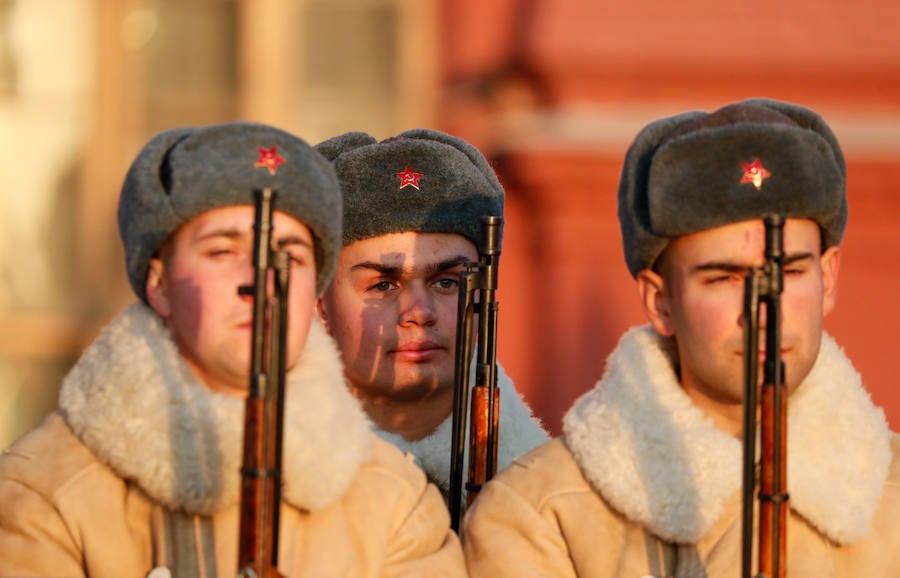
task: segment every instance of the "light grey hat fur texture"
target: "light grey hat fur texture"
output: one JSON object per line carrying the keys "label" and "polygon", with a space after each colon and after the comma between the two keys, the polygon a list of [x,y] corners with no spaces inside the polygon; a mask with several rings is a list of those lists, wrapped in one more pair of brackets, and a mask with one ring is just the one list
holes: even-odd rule
{"label": "light grey hat fur texture", "polygon": [[840,146],[830,128],[819,114],[803,106],[769,99],[749,99],[722,108],[712,113],[693,111],[657,120],[641,129],[626,155],[618,190],[618,210],[626,263],[632,275],[652,266],[672,238],[724,225],[763,217],[772,212],[788,217],[813,219],[820,227],[824,247],[840,244],[847,223],[846,166]]}
{"label": "light grey hat fur texture", "polygon": [[363,132],[349,132],[319,143],[316,148],[334,163],[344,196],[343,245],[348,245],[360,240],[400,232],[426,232],[460,234],[479,246],[481,231],[481,216],[503,216],[504,191],[495,173],[483,155],[472,145],[451,135],[431,129],[413,129],[381,142]]}
{"label": "light grey hat fur texture", "polygon": [[149,261],[171,235],[181,226],[205,211],[228,206],[254,204],[254,190],[268,188],[276,191],[274,208],[295,218],[309,227],[314,239],[318,293],[322,292],[333,275],[341,233],[341,197],[339,185],[331,163],[303,140],[282,130],[261,123],[234,122],[198,127],[177,128],[157,134],[139,152],[125,177],[118,206],[119,231],[124,247],[127,274],[133,290],[142,301],[147,302],[145,290]]}

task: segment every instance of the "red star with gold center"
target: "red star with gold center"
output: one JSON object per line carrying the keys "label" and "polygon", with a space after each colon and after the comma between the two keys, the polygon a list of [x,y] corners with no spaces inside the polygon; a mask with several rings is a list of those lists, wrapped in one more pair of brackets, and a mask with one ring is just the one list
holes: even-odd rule
{"label": "red star with gold center", "polygon": [[273,147],[268,149],[259,146],[258,151],[260,156],[254,166],[257,167],[263,167],[267,169],[271,175],[275,175],[278,167],[287,161],[277,153],[277,147]]}
{"label": "red star with gold center", "polygon": [[762,166],[761,160],[758,157],[754,162],[749,164],[745,163],[740,163],[745,171],[741,179],[740,184],[751,183],[759,190],[761,188],[763,180],[764,180],[771,176],[771,173]]}
{"label": "red star with gold center", "polygon": [[411,186],[418,190],[419,190],[419,185],[418,183],[423,174],[414,172],[409,165],[405,170],[396,174],[400,179],[400,190],[407,186]]}

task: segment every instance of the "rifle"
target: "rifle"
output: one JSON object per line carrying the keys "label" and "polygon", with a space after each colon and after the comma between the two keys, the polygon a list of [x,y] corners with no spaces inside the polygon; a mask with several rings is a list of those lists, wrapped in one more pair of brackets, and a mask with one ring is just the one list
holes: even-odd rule
{"label": "rifle", "polygon": [[783,291],[783,271],[784,261],[783,238],[784,217],[780,215],[765,216],[765,263],[762,269],[753,268],[745,278],[744,327],[745,389],[744,394],[742,550],[742,578],[750,578],[753,540],[753,522],[755,474],[758,369],[759,301],[766,303],[765,353],[760,412],[761,448],[759,485],[758,572],[755,578],[784,578],[786,569],[786,530],[789,495],[786,491],[786,471],[787,397],[784,391],[784,365],[781,359],[781,295]]}
{"label": "rifle", "polygon": [[[473,317],[477,310],[479,326],[475,385],[472,390],[471,411],[471,428],[469,432],[469,460],[466,505],[470,505],[482,487],[496,473],[499,435],[499,405],[496,352],[498,302],[496,296],[503,218],[496,216],[482,217],[482,231],[478,263],[469,263],[461,276],[458,306],[454,396],[452,420],[451,459],[449,506],[452,526],[458,533],[462,512],[462,472],[465,449],[466,411],[469,405],[468,395],[469,373],[473,339]],[[479,297],[475,302],[476,290]]]}
{"label": "rifle", "polygon": [[[289,280],[289,257],[286,252],[273,250],[271,241],[273,205],[276,194],[271,189],[255,190],[254,259],[254,284],[238,288],[239,294],[253,296],[253,317],[250,374],[250,388],[245,407],[238,569],[238,578],[284,578],[277,569],[279,520],[281,497],[282,447],[287,329],[287,304]],[[271,298],[268,294],[270,271],[274,271]]]}

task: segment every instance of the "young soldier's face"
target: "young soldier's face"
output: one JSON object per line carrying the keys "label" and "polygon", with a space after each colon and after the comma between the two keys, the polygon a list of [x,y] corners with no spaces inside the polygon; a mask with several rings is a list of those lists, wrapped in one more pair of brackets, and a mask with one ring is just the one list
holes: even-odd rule
{"label": "young soldier's face", "polygon": [[319,312],[341,350],[347,376],[355,390],[396,399],[417,400],[437,390],[453,386],[459,279],[466,262],[477,261],[477,252],[473,244],[462,236],[453,234],[408,232],[365,239],[344,247],[340,253],[335,279],[320,301]]}
{"label": "young soldier's face", "polygon": [[[660,259],[657,274],[650,271],[641,272],[639,281],[646,309],[653,325],[661,334],[674,336],[677,344],[681,383],[690,396],[717,404],[741,405],[743,396],[743,325],[744,278],[750,267],[764,264],[764,226],[760,220],[737,223],[677,238],[669,244]],[[791,391],[807,376],[818,354],[824,317],[833,307],[838,264],[838,249],[834,246],[822,253],[820,247],[820,230],[813,221],[802,219],[787,219],[784,231],[785,262],[782,301],[782,358],[785,363],[785,381]],[[764,305],[761,309],[761,330],[765,328]],[[760,346],[764,353],[765,340],[761,335]]]}
{"label": "young soldier's face", "polygon": [[[238,286],[253,284],[254,207],[250,206],[233,206],[206,211],[185,224],[174,234],[162,257],[151,260],[147,284],[148,302],[165,320],[182,355],[194,372],[211,390],[245,398],[248,389],[252,325],[252,297],[238,295]],[[288,308],[288,367],[293,366],[302,351],[314,311],[316,279],[313,239],[307,227],[287,214],[275,212],[273,216],[272,241],[291,253],[292,259]]]}

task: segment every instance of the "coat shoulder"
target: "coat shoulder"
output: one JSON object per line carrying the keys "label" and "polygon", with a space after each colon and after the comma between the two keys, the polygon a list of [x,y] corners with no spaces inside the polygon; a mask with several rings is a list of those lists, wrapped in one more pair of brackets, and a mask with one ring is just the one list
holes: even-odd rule
{"label": "coat shoulder", "polygon": [[578,494],[594,494],[593,490],[585,479],[576,461],[562,438],[556,438],[515,459],[509,467],[495,477],[496,481],[510,487],[539,509],[543,505],[556,498]]}
{"label": "coat shoulder", "polygon": [[900,491],[900,433],[892,432],[891,435],[891,446],[892,458],[887,480],[887,484],[894,487],[896,491]]}
{"label": "coat shoulder", "polygon": [[859,549],[865,550],[871,548],[886,552],[900,552],[900,526],[896,522],[900,515],[900,434],[891,433],[891,442],[892,460],[879,505],[871,524],[868,535],[859,544],[855,544],[849,551],[854,552]]}
{"label": "coat shoulder", "polygon": [[65,422],[59,412],[48,415],[40,425],[17,440],[0,455],[0,479],[25,486],[51,500],[62,491],[70,483],[90,473],[94,473],[104,476],[114,476],[111,471],[100,463],[97,458],[75,435]]}
{"label": "coat shoulder", "polygon": [[371,459],[362,466],[354,483],[343,501],[349,524],[361,535],[374,535],[389,539],[386,565],[392,567],[382,575],[465,576],[465,567],[459,542],[450,528],[450,517],[442,497],[436,486],[428,481],[424,472],[414,463],[416,457],[373,435],[373,450]]}
{"label": "coat shoulder", "polygon": [[416,458],[412,453],[403,451],[392,444],[372,434],[373,446],[372,459],[362,467],[373,474],[390,478],[411,490],[423,488],[427,483],[426,475],[415,463]]}
{"label": "coat shoulder", "polygon": [[[372,508],[385,513],[389,510],[396,514],[420,507],[423,501],[427,504],[431,503],[431,492],[437,495],[439,504],[443,504],[438,489],[430,483],[422,469],[415,462],[415,456],[399,449],[393,445],[379,438],[373,433],[371,458],[361,466],[347,496],[351,502],[357,503],[363,509]],[[363,506],[357,502],[360,498],[367,504]],[[379,496],[375,501],[370,498],[372,494]]]}

